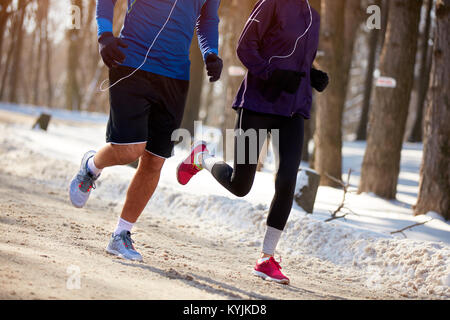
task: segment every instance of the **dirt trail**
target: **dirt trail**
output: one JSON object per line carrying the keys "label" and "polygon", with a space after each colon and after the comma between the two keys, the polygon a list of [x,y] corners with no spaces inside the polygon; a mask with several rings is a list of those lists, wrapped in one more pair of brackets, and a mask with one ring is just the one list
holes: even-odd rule
{"label": "dirt trail", "polygon": [[[120,206],[93,200],[84,210],[75,209],[70,204],[66,189],[58,186],[50,187],[42,178],[55,171],[69,179],[78,167],[68,162],[62,162],[57,166],[31,151],[27,156],[19,156],[14,162],[17,166],[17,171],[7,154],[15,150],[14,146],[8,145],[5,138],[0,144],[0,152],[8,161],[0,159],[0,299],[378,299],[405,298],[393,291],[375,291],[363,285],[365,279],[358,276],[341,278],[337,272],[329,272],[313,263],[302,263],[302,259],[290,260],[288,256],[283,259],[283,269],[291,279],[291,286],[285,286],[266,282],[250,274],[259,248],[241,246],[237,242],[220,241],[202,236],[202,231],[173,221],[145,214],[136,225],[134,237],[137,249],[143,254],[144,263],[130,262],[107,255],[105,249],[120,210]],[[11,120],[12,115],[7,115],[3,112],[0,117],[1,134],[5,134],[12,122],[32,123],[32,119],[24,116]],[[67,284],[72,275],[71,270],[80,270],[80,289],[68,289]],[[22,174],[19,168],[25,165],[35,165],[37,176]]]}

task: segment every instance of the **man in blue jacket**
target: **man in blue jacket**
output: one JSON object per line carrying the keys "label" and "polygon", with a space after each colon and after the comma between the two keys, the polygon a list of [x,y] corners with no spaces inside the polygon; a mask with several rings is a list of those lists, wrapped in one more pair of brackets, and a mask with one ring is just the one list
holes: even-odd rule
{"label": "man in blue jacket", "polygon": [[103,168],[118,165],[125,165],[140,159],[137,171],[129,187],[125,203],[116,228],[107,247],[107,252],[127,259],[141,261],[142,257],[134,248],[131,237],[131,229],[152,196],[157,186],[164,161],[172,155],[174,144],[171,138],[173,131],[179,128],[182,119],[189,85],[190,71],[189,50],[195,28],[211,83],[220,79],[223,64],[218,55],[218,10],[221,0],[128,0],[128,7],[123,27],[118,38],[112,34],[115,0],[97,0],[98,39],[101,57],[109,69],[110,115],[107,127],[106,138],[107,144],[97,152],[89,151],[84,155],[79,172],[74,177],[70,186],[70,200],[75,207],[82,208],[87,201],[91,191]]}

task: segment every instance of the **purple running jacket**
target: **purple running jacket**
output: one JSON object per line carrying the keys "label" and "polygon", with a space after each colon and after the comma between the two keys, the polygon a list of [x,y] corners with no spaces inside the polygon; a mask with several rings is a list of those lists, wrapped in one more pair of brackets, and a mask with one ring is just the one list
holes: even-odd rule
{"label": "purple running jacket", "polygon": [[[295,114],[301,114],[304,118],[309,119],[312,100],[312,90],[310,82],[310,70],[316,55],[319,41],[320,16],[312,7],[309,11],[307,0],[261,0],[256,5],[243,31],[238,44],[237,55],[248,71],[233,104],[233,109],[243,108],[258,112],[287,116],[291,116]],[[285,69],[303,72],[307,75],[302,80],[298,91],[294,94],[283,92],[275,102],[269,102],[263,95],[264,82],[268,79],[274,69]],[[301,39],[296,41],[307,30],[310,25],[309,31]]]}

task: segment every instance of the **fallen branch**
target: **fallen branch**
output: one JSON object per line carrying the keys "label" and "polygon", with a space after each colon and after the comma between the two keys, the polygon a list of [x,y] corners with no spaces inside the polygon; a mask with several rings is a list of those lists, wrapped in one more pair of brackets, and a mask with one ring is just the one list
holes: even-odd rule
{"label": "fallen branch", "polygon": [[333,220],[342,219],[346,220],[345,219],[345,217],[350,213],[346,213],[340,216],[337,216],[337,214],[332,213],[332,217],[329,218],[325,220],[325,222],[329,222]]}
{"label": "fallen branch", "polygon": [[[341,180],[339,180],[332,176],[326,173],[325,174],[328,178],[342,186],[343,188],[344,193],[343,194],[343,198],[340,204],[337,209],[333,212],[330,211],[331,215],[332,216],[328,219],[324,221],[327,222],[338,219],[345,219],[346,216],[351,213],[357,215],[353,211],[345,206],[346,197],[347,193],[352,192],[348,190],[350,186],[349,182],[352,171],[350,168],[348,174],[347,178],[347,182],[345,183]],[[350,212],[345,213],[342,215],[338,216],[338,213],[343,211],[341,210],[345,209],[349,211]]]}
{"label": "fallen branch", "polygon": [[415,227],[423,225],[433,220],[433,218],[432,218],[429,220],[424,222],[418,223],[411,225],[399,230],[390,232],[390,234],[393,234],[400,233],[406,238],[407,238],[406,234],[403,232],[409,229],[411,229]]}

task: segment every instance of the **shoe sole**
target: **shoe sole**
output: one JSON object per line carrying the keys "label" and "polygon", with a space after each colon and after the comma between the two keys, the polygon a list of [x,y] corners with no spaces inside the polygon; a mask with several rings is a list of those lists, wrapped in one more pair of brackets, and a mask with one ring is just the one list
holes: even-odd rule
{"label": "shoe sole", "polygon": [[[179,174],[179,169],[181,165],[184,161],[177,166],[176,173],[176,177],[179,184],[183,185],[187,185],[187,184],[190,180],[186,183],[184,184],[180,182],[178,172]],[[203,141],[197,141],[197,142],[193,144],[191,148],[190,155],[192,154],[193,150],[199,146],[197,145],[200,145],[204,143],[207,144]]]}
{"label": "shoe sole", "polygon": [[143,260],[142,258],[138,259],[131,259],[127,258],[122,254],[115,250],[107,249],[106,250],[106,251],[108,254],[116,256],[123,259],[131,261],[135,261],[142,262]]}
{"label": "shoe sole", "polygon": [[74,202],[72,198],[71,191],[72,183],[75,178],[76,180],[77,174],[75,174],[71,181],[71,184],[69,186],[69,198],[72,204],[75,208],[79,209],[83,208],[86,203],[82,204],[84,205],[79,205],[75,203]]}
{"label": "shoe sole", "polygon": [[261,278],[267,281],[272,281],[281,284],[287,285],[289,284],[289,280],[287,279],[283,279],[281,280],[273,278],[261,272],[254,270],[252,272],[253,275]]}
{"label": "shoe sole", "polygon": [[[84,204],[80,205],[74,203],[72,199],[71,192],[72,183],[75,178],[76,180],[76,178],[78,174],[75,174],[73,177],[69,186],[69,197],[71,202],[74,207],[80,209],[84,207],[86,205],[87,201]],[[88,159],[96,154],[96,151],[92,150],[91,150],[87,152],[86,152],[81,161],[80,165],[80,169],[82,168],[83,164],[86,160],[86,158]]]}

